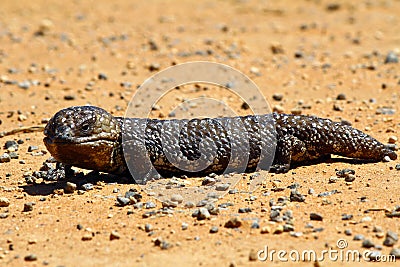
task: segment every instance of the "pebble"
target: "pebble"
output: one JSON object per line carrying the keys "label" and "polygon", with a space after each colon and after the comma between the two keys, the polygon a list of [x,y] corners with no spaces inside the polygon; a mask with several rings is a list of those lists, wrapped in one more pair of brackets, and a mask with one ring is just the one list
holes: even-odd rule
{"label": "pebble", "polygon": [[305,197],[305,196],[301,194],[301,193],[296,190],[291,190],[290,195],[290,201],[293,202],[304,202],[306,198]]}
{"label": "pebble", "polygon": [[351,214],[342,214],[342,215],[341,219],[344,220],[349,220],[353,219],[353,215]]}
{"label": "pebble", "polygon": [[215,190],[220,191],[225,191],[229,189],[230,184],[226,183],[222,184],[217,184],[215,188]]}
{"label": "pebble", "polygon": [[310,213],[310,220],[323,221],[323,216],[317,213]]}
{"label": "pebble", "polygon": [[273,233],[274,234],[280,234],[284,232],[284,228],[283,225],[278,225],[275,229]]}
{"label": "pebble", "polygon": [[7,153],[2,153],[4,154],[0,155],[0,163],[6,163],[11,161],[11,158],[9,154]]}
{"label": "pebble", "polygon": [[336,99],[339,100],[346,100],[346,95],[343,93],[341,93],[337,95]]}
{"label": "pebble", "polygon": [[387,55],[384,62],[385,64],[392,63],[398,63],[399,61],[398,57],[395,52],[391,51],[387,54]]}
{"label": "pebble", "polygon": [[28,147],[28,152],[32,152],[39,149],[39,147],[37,146],[32,146],[34,145]]}
{"label": "pebble", "polygon": [[352,230],[351,229],[347,229],[344,231],[345,235],[350,236],[352,235]]}
{"label": "pebble", "polygon": [[392,231],[388,231],[386,234],[385,241],[384,239],[383,245],[388,246],[392,246],[397,243],[398,239],[398,237],[397,233],[396,233]]}
{"label": "pebble", "polygon": [[356,234],[356,236],[355,234],[353,240],[356,241],[364,240],[365,239],[364,235],[360,234]]}
{"label": "pebble", "polygon": [[90,183],[85,183],[87,184],[84,184],[81,186],[83,190],[87,191],[92,190],[94,189],[94,185]]}
{"label": "pebble", "polygon": [[4,197],[0,197],[0,207],[8,207],[10,204],[10,202],[8,198]]}
{"label": "pebble", "polygon": [[18,85],[19,88],[24,89],[26,90],[30,88],[31,84],[28,80],[24,80],[26,81],[19,82]]}
{"label": "pebble", "polygon": [[362,247],[367,248],[371,248],[375,246],[375,244],[369,239],[365,239],[364,241],[363,239],[362,246]]}
{"label": "pebble", "polygon": [[377,250],[373,250],[371,251],[367,254],[370,261],[375,261],[379,259],[380,259],[382,253],[379,251]]}
{"label": "pebble", "polygon": [[0,219],[4,219],[8,217],[9,214],[7,213],[0,213]]}
{"label": "pebble", "polygon": [[398,139],[397,136],[391,136],[388,138],[388,142],[391,144],[395,144],[396,143]]}
{"label": "pebble", "polygon": [[4,148],[9,150],[11,149],[15,151],[16,149],[17,151],[19,146],[18,143],[16,141],[12,140],[8,141],[6,141],[4,147]]}
{"label": "pebble", "polygon": [[186,208],[192,208],[196,206],[194,202],[190,201],[189,201],[185,203],[184,206]]}
{"label": "pebble", "polygon": [[257,222],[259,221],[254,221],[251,225],[251,229],[259,229],[260,227],[259,223]]}
{"label": "pebble", "polygon": [[147,233],[152,231],[153,230],[153,226],[152,225],[147,223],[146,225],[145,223],[145,232],[147,232]]}
{"label": "pebble", "polygon": [[121,239],[119,238],[121,237],[119,233],[115,231],[112,231],[110,234],[110,241],[115,240]]}
{"label": "pebble", "polygon": [[216,182],[217,181],[213,178],[206,176],[208,177],[205,177],[202,181],[202,185],[205,186],[214,185]]}
{"label": "pebble", "polygon": [[30,254],[24,257],[25,262],[26,261],[36,261],[37,260],[37,256],[34,254]]}
{"label": "pebble", "polygon": [[68,101],[73,100],[75,100],[75,96],[73,95],[65,95],[64,98],[64,100]]}
{"label": "pebble", "polygon": [[382,107],[384,108],[377,108],[376,113],[378,115],[382,114],[383,115],[394,115],[396,112],[396,110],[392,108]]}
{"label": "pebble", "polygon": [[227,221],[225,222],[224,227],[227,228],[239,228],[242,224],[242,222],[240,218],[236,217],[233,217],[231,218]]}
{"label": "pebble", "polygon": [[101,80],[107,80],[108,79],[107,75],[103,73],[99,73],[98,75],[98,79]]}
{"label": "pebble", "polygon": [[395,167],[396,170],[400,170],[400,164],[396,164]]}
{"label": "pebble", "polygon": [[76,184],[71,182],[67,182],[64,188],[64,192],[67,193],[73,193],[75,190],[76,192],[77,186]]}
{"label": "pebble", "polygon": [[389,255],[391,255],[395,257],[396,259],[400,259],[400,248],[394,248],[390,251]]}
{"label": "pebble", "polygon": [[283,225],[283,231],[286,232],[290,232],[294,231],[294,226],[290,224],[287,224]]}
{"label": "pebble", "polygon": [[212,226],[209,231],[211,233],[217,233],[219,230],[220,229],[216,226]]}
{"label": "pebble", "polygon": [[171,197],[171,201],[179,203],[182,203],[183,201],[183,197],[179,194],[173,194]]}
{"label": "pebble", "polygon": [[188,228],[188,223],[183,222],[181,225],[181,229],[183,230],[187,230]]}
{"label": "pebble", "polygon": [[145,208],[148,209],[156,208],[156,204],[154,202],[150,201],[145,203]]}
{"label": "pebble", "polygon": [[239,208],[238,211],[240,213],[248,213],[252,211],[251,208],[247,207],[243,208]]}
{"label": "pebble", "polygon": [[268,226],[264,226],[263,228],[262,226],[260,233],[263,234],[270,233],[271,232],[271,228]]}
{"label": "pebble", "polygon": [[24,203],[23,213],[24,212],[28,212],[33,210],[34,202],[26,202],[28,203]]}
{"label": "pebble", "polygon": [[199,220],[202,220],[209,219],[211,215],[210,214],[208,210],[209,209],[207,209],[203,207],[202,207],[198,209],[197,209],[192,213],[192,217],[196,217],[198,221]]}
{"label": "pebble", "polygon": [[257,261],[258,259],[258,254],[256,250],[252,249],[251,249],[249,253],[249,261]]}
{"label": "pebble", "polygon": [[283,94],[279,93],[274,93],[272,96],[273,100],[277,101],[281,101],[283,98]]}
{"label": "pebble", "polygon": [[280,105],[274,105],[273,107],[273,111],[279,113],[284,113],[285,109]]}
{"label": "pebble", "polygon": [[131,204],[131,200],[128,198],[120,196],[117,197],[117,201],[120,207],[121,206],[125,206]]}

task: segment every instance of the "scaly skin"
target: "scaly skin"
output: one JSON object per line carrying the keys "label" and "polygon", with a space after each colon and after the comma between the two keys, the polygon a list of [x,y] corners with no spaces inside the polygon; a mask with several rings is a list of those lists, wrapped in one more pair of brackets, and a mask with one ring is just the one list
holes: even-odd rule
{"label": "scaly skin", "polygon": [[[164,176],[183,175],[204,175],[208,173],[237,172],[249,172],[261,168],[276,172],[287,172],[293,163],[305,163],[331,154],[372,161],[382,161],[386,155],[393,160],[397,158],[397,154],[372,137],[350,126],[313,116],[299,116],[275,113],[264,115],[211,119],[175,120],[161,120],[114,117],[103,109],[91,106],[79,106],[59,110],[46,125],[44,142],[47,148],[57,161],[68,165],[115,174],[127,174],[130,169],[132,176],[148,176],[154,169]],[[208,147],[215,147],[208,152]]]}

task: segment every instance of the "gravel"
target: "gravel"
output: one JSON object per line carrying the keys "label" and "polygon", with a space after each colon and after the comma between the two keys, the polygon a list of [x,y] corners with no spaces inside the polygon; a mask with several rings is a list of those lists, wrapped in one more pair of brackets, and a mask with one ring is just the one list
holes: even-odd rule
{"label": "gravel", "polygon": [[323,221],[323,216],[317,213],[310,213],[310,220],[321,221]]}
{"label": "gravel", "polygon": [[4,197],[0,197],[0,207],[8,207],[10,204],[10,200],[8,198]]}

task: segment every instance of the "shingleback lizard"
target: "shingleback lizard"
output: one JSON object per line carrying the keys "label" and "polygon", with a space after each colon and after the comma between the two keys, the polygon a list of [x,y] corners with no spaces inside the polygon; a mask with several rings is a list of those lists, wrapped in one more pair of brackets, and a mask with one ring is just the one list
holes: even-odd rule
{"label": "shingleback lizard", "polygon": [[[338,122],[312,116],[292,115],[274,113],[267,115],[254,115],[239,117],[230,117],[214,119],[168,120],[146,119],[115,117],[103,109],[92,106],[77,106],[61,110],[52,117],[45,128],[44,144],[55,159],[64,164],[97,171],[118,174],[128,174],[127,160],[135,161],[137,147],[143,146],[151,163],[160,174],[169,177],[182,174],[203,175],[213,172],[218,173],[224,172],[229,164],[229,171],[250,172],[260,168],[267,168],[272,164],[270,171],[283,173],[288,171],[293,163],[300,164],[332,154],[371,161],[380,161],[387,157],[393,160],[397,158],[396,153],[374,138],[348,125]],[[206,144],[212,144],[217,148],[215,153],[211,159],[205,159],[210,165],[200,171],[192,172],[175,166],[169,159],[167,153],[186,160],[186,167],[194,165],[202,156]],[[123,141],[127,143],[131,150],[130,154],[123,153]],[[179,143],[167,141],[179,131]],[[230,132],[229,127],[223,127],[227,123],[243,130]],[[141,162],[133,162],[133,166],[146,171]],[[142,135],[139,131],[140,125],[146,125]],[[260,164],[262,160],[266,161],[266,165]],[[272,160],[268,165],[268,157]],[[236,150],[236,157],[232,154]],[[237,159],[232,161],[231,156]]]}

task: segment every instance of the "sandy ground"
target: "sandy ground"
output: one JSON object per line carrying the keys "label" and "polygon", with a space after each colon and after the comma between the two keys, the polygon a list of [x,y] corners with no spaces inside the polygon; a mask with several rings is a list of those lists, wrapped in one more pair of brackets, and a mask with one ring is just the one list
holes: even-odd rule
{"label": "sandy ground", "polygon": [[[258,85],[271,107],[280,111],[315,115],[348,122],[385,143],[393,136],[400,136],[399,101],[400,63],[384,63],[390,51],[394,60],[400,53],[400,1],[111,1],[1,1],[0,8],[0,131],[7,131],[25,126],[41,125],[60,109],[68,106],[89,104],[102,107],[116,115],[124,115],[127,105],[141,83],[156,72],[172,65],[196,60],[218,62],[232,66],[247,75]],[[398,160],[384,163],[358,164],[341,160],[332,160],[324,163],[296,168],[288,173],[273,175],[261,170],[260,175],[265,178],[263,186],[250,194],[245,188],[250,175],[239,176],[238,193],[226,195],[215,204],[229,203],[234,204],[203,221],[191,216],[195,208],[177,208],[161,212],[162,205],[135,184],[105,175],[79,176],[70,179],[81,189],[82,177],[95,185],[91,191],[63,192],[67,181],[37,181],[28,184],[25,178],[40,168],[49,155],[42,141],[43,132],[18,133],[1,138],[1,154],[8,152],[3,146],[9,140],[22,140],[17,149],[18,158],[0,164],[0,196],[4,207],[0,207],[0,266],[277,266],[284,265],[274,253],[274,260],[259,261],[256,253],[266,248],[273,250],[315,250],[320,257],[322,251],[372,250],[386,256],[400,244],[384,245],[387,233],[400,233],[400,219],[386,216],[400,204]],[[242,107],[242,100],[226,89],[203,85],[189,85],[170,91],[160,102],[150,116],[164,118],[186,99],[204,96],[223,101],[236,114],[249,114]],[[142,203],[153,202],[157,207],[148,209],[138,205],[116,206],[116,197],[135,187],[143,197]],[[271,222],[271,203],[282,206],[281,216],[293,213],[289,221]],[[348,262],[326,258],[322,262],[304,261],[303,266],[343,266]],[[336,178],[336,170],[350,168],[355,171],[355,179],[352,183]],[[306,197],[304,202],[289,201],[290,186],[298,185],[297,191]],[[242,223],[238,228],[225,228],[225,223],[233,217],[239,218]],[[372,248],[362,248],[362,241],[353,240],[359,234],[372,242]],[[362,261],[351,265],[395,265],[395,263],[371,263]],[[309,220],[312,212],[322,216],[322,221]],[[24,211],[24,205],[30,202],[34,203],[32,211]],[[337,242],[341,240],[347,246],[338,250]],[[282,100],[274,101],[273,94],[282,94]],[[317,194],[333,191],[337,193],[322,197]],[[28,153],[29,146],[38,146],[37,150]],[[239,213],[239,208],[250,208],[247,213]],[[152,216],[143,219],[143,214],[154,211]],[[395,114],[382,114],[382,107]],[[344,100],[337,100],[338,94],[344,94]],[[209,233],[214,226],[218,228],[216,233]]]}

